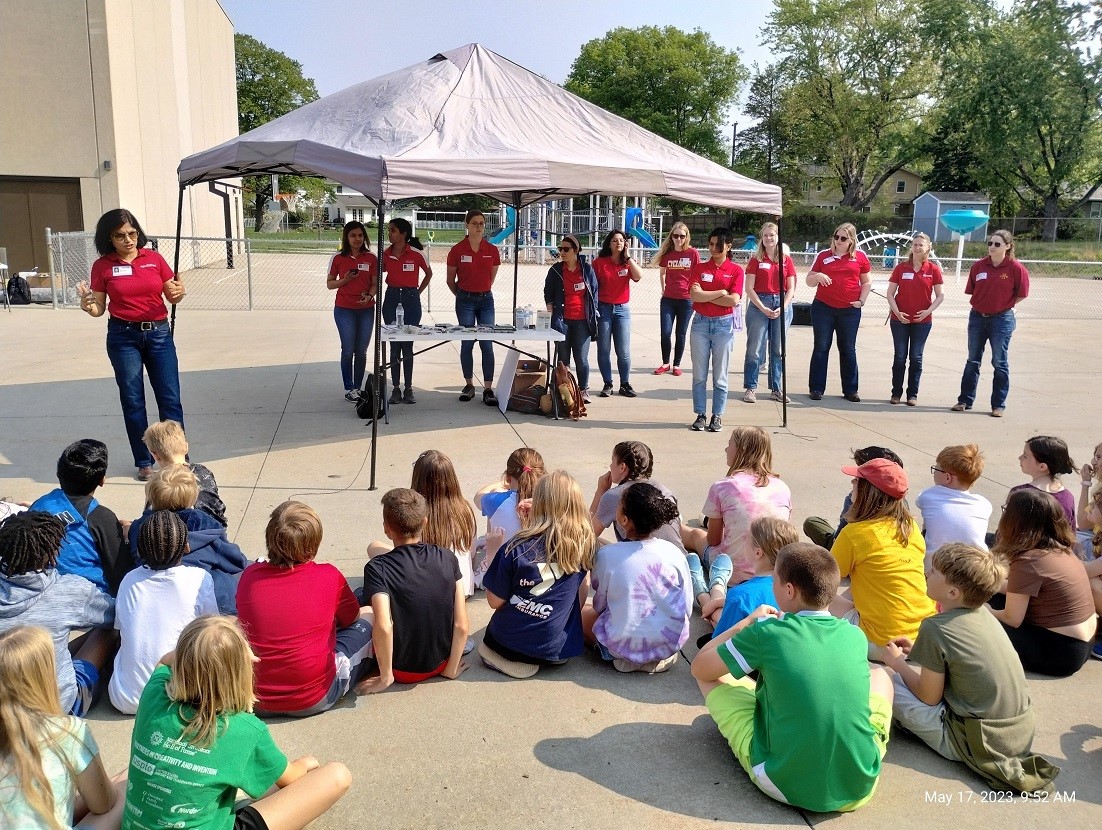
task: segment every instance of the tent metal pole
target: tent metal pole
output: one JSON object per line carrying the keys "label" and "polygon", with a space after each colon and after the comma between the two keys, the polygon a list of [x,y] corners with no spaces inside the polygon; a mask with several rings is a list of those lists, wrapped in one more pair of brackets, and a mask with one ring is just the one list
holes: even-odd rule
{"label": "tent metal pole", "polygon": [[786,313],[784,302],[786,291],[787,278],[785,274],[785,260],[782,230],[783,226],[781,216],[776,216],[776,222],[778,229],[777,256],[780,279],[780,302],[781,314],[779,320],[780,324],[781,364],[782,428],[788,428],[787,363],[787,326],[785,325]]}
{"label": "tent metal pole", "polygon": [[[374,326],[374,357],[373,372],[376,396],[383,398],[382,344],[381,339],[382,311],[383,260],[384,221],[387,202],[381,199],[376,203],[377,211],[377,257],[376,294]],[[376,400],[372,402],[371,420],[370,473],[369,492],[377,489],[376,476],[377,462],[378,412],[381,404],[385,407],[385,401]]]}
{"label": "tent metal pole", "polygon": [[[519,246],[521,222],[520,209],[521,211],[521,193],[515,190],[513,195],[514,223],[514,254],[513,258],[514,264],[513,287],[513,308],[514,312],[518,305],[519,275]],[[511,315],[515,320],[515,313]]]}
{"label": "tent metal pole", "polygon": [[[180,251],[181,238],[182,234],[182,215],[184,199],[184,195],[187,185],[182,183],[179,190],[178,207],[174,251],[173,272],[177,280],[179,275]],[[170,333],[175,334],[176,316],[176,312],[177,304],[172,304],[170,312]]]}

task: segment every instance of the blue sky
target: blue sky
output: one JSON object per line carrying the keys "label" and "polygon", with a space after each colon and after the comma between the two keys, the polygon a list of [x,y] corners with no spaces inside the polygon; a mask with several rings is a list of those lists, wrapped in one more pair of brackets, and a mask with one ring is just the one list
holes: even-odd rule
{"label": "blue sky", "polygon": [[468,3],[424,0],[376,3],[353,0],[219,0],[238,32],[250,35],[301,63],[305,75],[314,79],[322,97],[359,82],[424,60],[436,53],[475,41],[559,84],[564,81],[583,44],[619,26],[673,25],[685,30],[705,29],[719,45],[738,51],[746,65],[770,62],[767,50],[760,42],[760,31],[773,5],[770,0],[683,0],[633,0],[559,0]]}

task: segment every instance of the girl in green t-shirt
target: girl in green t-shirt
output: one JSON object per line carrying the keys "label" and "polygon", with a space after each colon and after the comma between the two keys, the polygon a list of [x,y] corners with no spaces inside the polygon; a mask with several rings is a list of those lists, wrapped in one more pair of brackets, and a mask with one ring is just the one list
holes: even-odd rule
{"label": "girl in green t-shirt", "polygon": [[[142,693],[134,725],[129,783],[122,830],[139,830],[164,826],[178,815],[194,830],[298,830],[323,814],[346,793],[351,783],[350,771],[339,761],[323,765],[311,755],[289,762],[273,741],[267,726],[252,713],[255,703],[253,669],[255,658],[237,621],[230,617],[206,616],[194,620],[182,631],[175,651],[164,657]],[[234,812],[234,802],[239,788],[258,800]]]}

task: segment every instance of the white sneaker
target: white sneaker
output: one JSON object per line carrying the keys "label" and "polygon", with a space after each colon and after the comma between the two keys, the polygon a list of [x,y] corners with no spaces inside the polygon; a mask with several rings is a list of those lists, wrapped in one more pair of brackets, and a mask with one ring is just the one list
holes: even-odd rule
{"label": "white sneaker", "polygon": [[755,390],[746,388],[742,397],[743,402],[750,403],[756,403],[756,397]]}
{"label": "white sneaker", "polygon": [[788,403],[792,400],[787,396],[783,395],[779,390],[772,390],[770,396],[771,400],[778,402]]}

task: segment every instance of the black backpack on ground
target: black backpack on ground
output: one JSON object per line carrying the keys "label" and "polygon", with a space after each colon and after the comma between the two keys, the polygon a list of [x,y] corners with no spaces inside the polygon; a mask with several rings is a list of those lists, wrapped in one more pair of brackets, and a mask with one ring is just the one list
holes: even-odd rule
{"label": "black backpack on ground", "polygon": [[26,279],[21,276],[17,275],[10,278],[8,283],[7,290],[9,301],[13,305],[26,305],[32,303],[32,297],[29,285]]}
{"label": "black backpack on ground", "polygon": [[381,383],[382,388],[380,392],[376,393],[376,375],[369,374],[364,377],[364,382],[358,393],[358,397],[355,405],[357,416],[365,420],[379,419],[383,418],[385,410],[385,395],[386,385],[385,380]]}

